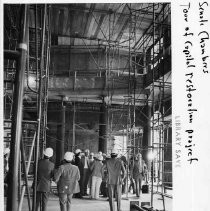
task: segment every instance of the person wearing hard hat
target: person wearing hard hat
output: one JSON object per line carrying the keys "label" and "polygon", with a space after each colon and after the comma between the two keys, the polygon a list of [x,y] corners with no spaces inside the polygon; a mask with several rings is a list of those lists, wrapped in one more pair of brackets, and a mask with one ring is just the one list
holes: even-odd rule
{"label": "person wearing hard hat", "polygon": [[[103,196],[104,197],[108,197],[107,181],[107,171],[105,172],[103,172],[102,183],[101,184],[100,191]],[[101,155],[103,156],[103,160],[102,163],[105,164],[107,159],[107,155],[104,153]]]}
{"label": "person wearing hard hat", "polygon": [[92,151],[89,156],[89,162],[90,174],[89,178],[88,185],[90,189],[90,193],[91,193],[92,179],[91,173],[92,175],[91,167],[95,161],[94,154]]}
{"label": "person wearing hard hat", "polygon": [[92,151],[89,156],[89,159],[90,167],[94,161],[94,153]]}
{"label": "person wearing hard hat", "polygon": [[102,155],[98,155],[96,158],[96,159],[93,164],[92,164],[90,168],[92,173],[91,176],[92,180],[91,185],[91,198],[94,199],[99,199],[100,185],[101,187],[102,177],[102,172],[103,162],[102,164],[103,157]]}
{"label": "person wearing hard hat", "polygon": [[135,156],[134,163],[135,164],[131,165],[130,174],[131,172],[131,178],[133,178],[135,182],[136,196],[139,197],[140,197],[141,190],[141,186],[142,180],[144,176],[145,167],[145,163],[143,159],[142,160],[142,156],[140,152],[139,154]]}
{"label": "person wearing hard hat", "polygon": [[81,192],[82,196],[87,196],[88,183],[90,176],[90,159],[89,161],[90,150],[88,149],[86,149],[83,156],[81,156],[81,160],[83,167],[83,171],[82,169],[83,173],[81,175],[82,184],[81,188]]}
{"label": "person wearing hard hat", "polygon": [[[112,149],[111,154],[111,158],[107,160],[103,168],[102,172],[104,172],[104,170],[107,170],[108,176],[107,181],[108,189],[109,201],[110,207],[110,211],[114,211],[115,210],[114,203],[114,192],[116,195],[117,207],[117,211],[120,211],[121,209],[121,185],[122,185],[126,175],[126,172],[124,166],[123,161],[117,158],[118,154],[118,150],[116,149]],[[122,178],[121,175],[121,171],[122,173]]]}
{"label": "person wearing hard hat", "polygon": [[51,148],[46,148],[44,152],[44,158],[40,160],[39,160],[38,164],[37,177],[37,190],[36,211],[40,210],[39,209],[40,204],[41,202],[41,209],[42,211],[46,211],[47,209],[47,204],[49,196],[50,189],[51,187],[51,183],[54,171],[54,163],[53,163],[49,160],[53,155],[53,149]]}
{"label": "person wearing hard hat", "polygon": [[8,184],[8,180],[9,164],[9,158],[10,150],[8,147],[4,149],[4,191],[6,197],[7,194]]}
{"label": "person wearing hard hat", "polygon": [[[83,164],[81,160],[81,151],[80,149],[76,149],[75,152],[75,160],[74,164],[79,168],[80,174],[80,178],[79,182],[80,190],[82,189],[82,184],[83,168],[84,168]],[[75,198],[82,198],[82,194],[80,192],[75,194]]]}
{"label": "person wearing hard hat", "polygon": [[70,211],[71,209],[72,197],[74,193],[76,193],[80,192],[79,184],[78,182],[80,179],[80,175],[79,168],[71,163],[74,157],[74,153],[72,152],[66,152],[64,156],[64,163],[61,165],[59,167],[57,171],[55,171],[54,178],[55,182],[57,183],[58,189],[59,198],[60,204],[60,210],[63,211]]}
{"label": "person wearing hard hat", "polygon": [[[127,162],[126,157],[122,154],[121,153],[120,158],[123,162],[125,169],[127,169]],[[125,181],[122,186],[122,194],[124,194],[126,190],[126,183]],[[126,181],[126,179],[124,180]]]}
{"label": "person wearing hard hat", "polygon": [[4,151],[4,171],[5,175],[8,173],[9,169],[9,159],[10,149],[9,148],[5,148]]}

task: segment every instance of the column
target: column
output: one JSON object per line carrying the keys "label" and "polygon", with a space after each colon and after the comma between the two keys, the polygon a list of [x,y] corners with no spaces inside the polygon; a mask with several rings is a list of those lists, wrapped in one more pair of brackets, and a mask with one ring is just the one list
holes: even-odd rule
{"label": "column", "polygon": [[142,146],[144,150],[143,151],[142,155],[144,160],[146,161],[147,159],[147,155],[148,151],[147,147],[150,146],[151,146],[151,106],[149,105],[147,105],[144,110],[145,117],[146,115],[144,122],[145,120],[145,124],[143,130],[143,139]]}
{"label": "column", "polygon": [[104,103],[102,104],[101,105],[100,109],[99,126],[99,148],[98,146],[99,151],[102,151],[103,153],[107,153],[107,121],[108,123],[107,119],[108,115],[107,114],[107,108],[105,103]]}
{"label": "column", "polygon": [[20,38],[19,43],[20,43],[18,51],[19,56],[17,60],[17,64],[14,89],[13,100],[12,118],[11,139],[10,150],[9,171],[9,175],[7,204],[6,211],[13,211],[17,210],[18,204],[18,176],[19,168],[20,148],[20,144],[22,132],[22,121],[23,115],[22,117],[23,105],[24,85],[25,69],[26,63],[27,41],[27,36],[28,30],[26,30],[27,25],[28,11],[28,5],[22,5],[21,10],[21,18],[22,26],[20,34]]}
{"label": "column", "polygon": [[62,105],[61,108],[61,122],[62,123],[58,124],[57,129],[57,139],[58,139],[56,143],[56,166],[58,166],[63,159],[64,155],[64,151],[65,135],[65,119],[66,107]]}

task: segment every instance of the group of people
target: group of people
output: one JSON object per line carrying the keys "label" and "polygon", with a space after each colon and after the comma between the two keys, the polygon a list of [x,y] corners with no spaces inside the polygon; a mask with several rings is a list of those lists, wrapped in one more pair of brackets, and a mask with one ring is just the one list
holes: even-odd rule
{"label": "group of people", "polygon": [[70,211],[71,207],[71,202],[73,194],[80,192],[79,182],[80,180],[80,172],[78,167],[72,164],[73,159],[75,154],[71,152],[66,152],[60,166],[56,170],[53,162],[49,160],[53,155],[53,148],[46,148],[44,152],[44,158],[40,160],[38,164],[37,179],[37,185],[36,210],[38,211],[40,206],[42,211],[46,211],[51,185],[52,180],[57,183],[57,187],[60,205],[60,211]]}
{"label": "group of people", "polygon": [[133,189],[133,194],[134,192],[138,198],[140,196],[142,179],[145,178],[147,169],[144,161],[140,153],[131,158],[129,164],[124,156],[119,157],[118,150],[114,149],[111,152],[110,156],[106,156],[106,154],[99,152],[95,154],[90,152],[87,148],[83,153],[79,148],[74,152],[66,152],[58,168],[55,169],[55,164],[49,160],[53,155],[53,148],[46,148],[44,152],[44,157],[38,162],[36,202],[36,210],[38,211],[40,206],[42,211],[46,211],[49,194],[51,190],[51,182],[53,181],[57,183],[57,187],[61,211],[71,211],[71,206],[72,198],[82,198],[89,195],[89,198],[96,200],[99,199],[100,193],[108,197],[110,207],[110,211],[115,211],[114,201],[116,200],[117,204],[117,211],[121,211],[121,194],[125,192],[126,182],[130,181],[129,190]]}
{"label": "group of people", "polygon": [[37,197],[36,210],[38,210],[41,203],[42,211],[46,211],[50,188],[52,179],[57,183],[57,187],[61,211],[71,211],[71,202],[73,196],[81,198],[88,194],[87,190],[89,185],[90,189],[89,194],[91,199],[99,199],[100,187],[102,182],[102,178],[106,178],[107,190],[109,198],[110,210],[113,211],[114,209],[114,197],[116,198],[118,210],[119,211],[121,206],[121,186],[123,183],[126,176],[126,172],[123,161],[117,158],[118,154],[117,150],[112,150],[110,159],[105,159],[105,155],[100,152],[95,155],[88,150],[85,150],[84,155],[78,148],[75,152],[75,154],[72,152],[66,152],[60,166],[56,169],[54,169],[54,164],[49,160],[53,155],[53,148],[47,148],[44,152],[44,158],[40,160],[38,164],[37,181]]}
{"label": "group of people", "polygon": [[[102,162],[104,158],[101,151],[95,155],[92,153],[90,153],[89,149],[86,149],[84,153],[79,149],[78,148],[75,152],[75,159],[72,164],[76,165],[79,169],[81,178],[79,182],[80,188],[80,192],[74,196],[77,198],[81,198],[84,196],[86,196],[90,194],[92,199],[98,199],[99,197],[99,191],[102,180],[102,170],[103,164]],[[88,193],[88,186],[89,188],[89,194]]]}

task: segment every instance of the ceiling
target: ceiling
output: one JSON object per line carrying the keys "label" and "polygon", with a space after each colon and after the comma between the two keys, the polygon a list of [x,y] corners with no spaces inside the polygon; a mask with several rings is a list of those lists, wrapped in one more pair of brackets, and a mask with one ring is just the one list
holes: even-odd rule
{"label": "ceiling", "polygon": [[160,22],[163,17],[162,13],[168,13],[167,9],[163,10],[164,4],[155,4],[141,3],[131,4],[121,3],[123,4],[115,3],[112,4],[108,3],[100,3],[96,4],[70,4],[66,5],[62,4],[58,4],[52,5],[52,33],[53,34],[58,36],[58,44],[63,45],[70,44],[71,46],[98,45],[112,45],[127,49],[128,51],[129,43],[129,33],[132,34],[130,37],[135,35],[135,41],[133,37],[130,44],[131,49],[140,48],[142,43],[140,41],[148,28],[151,24],[153,20],[153,8],[155,13],[155,20]]}
{"label": "ceiling", "polygon": [[[136,105],[143,106],[149,100],[151,103],[153,99],[157,101],[163,98],[170,99],[171,95],[171,67],[170,62],[159,67],[163,69],[162,73],[154,78],[154,84],[151,80],[152,70],[148,68],[146,72],[137,72],[135,64],[123,61],[136,56],[142,62],[144,56],[148,56],[147,52],[156,41],[165,33],[165,29],[170,30],[170,4],[162,3],[133,3],[129,4],[123,3],[99,3],[95,4],[91,3],[84,4],[53,4],[49,5],[50,16],[46,27],[50,28],[51,36],[51,52],[56,52],[55,55],[57,62],[65,63],[66,59],[63,55],[63,51],[70,51],[73,59],[68,63],[74,63],[73,67],[67,70],[58,66],[56,71],[61,73],[60,77],[52,72],[54,59],[52,58],[50,69],[49,88],[49,99],[72,101],[100,103],[104,100],[108,103],[121,105],[128,101],[127,98],[136,99]],[[19,11],[19,5],[14,5],[5,7],[5,28],[12,26],[17,25],[17,18]],[[33,5],[30,5],[29,24],[31,28],[35,27],[35,17]],[[31,74],[32,81],[28,77],[30,87],[36,87],[36,81]],[[161,57],[157,62],[162,64],[165,56],[171,56],[160,51]],[[38,17],[38,26],[42,20],[41,11]],[[108,57],[112,57],[113,65],[110,58],[108,66],[106,61]],[[84,62],[84,58],[90,63],[88,68]],[[5,34],[5,47],[7,42],[8,34]],[[97,66],[98,58],[99,53],[101,63]],[[114,61],[122,57],[118,64]],[[83,66],[82,70],[78,70],[78,66]],[[38,9],[41,9],[43,5],[38,5]],[[35,50],[31,45],[31,53]],[[134,83],[138,84],[134,89]],[[150,81],[146,78],[150,76]],[[152,23],[155,19],[155,25]],[[159,71],[157,66],[156,72]],[[160,94],[164,91],[164,95]],[[107,75],[107,68],[109,72]]]}

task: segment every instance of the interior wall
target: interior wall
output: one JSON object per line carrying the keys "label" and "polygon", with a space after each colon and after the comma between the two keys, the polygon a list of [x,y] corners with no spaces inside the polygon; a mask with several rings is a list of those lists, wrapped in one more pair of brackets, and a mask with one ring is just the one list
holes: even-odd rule
{"label": "interior wall", "polygon": [[[61,48],[63,47],[59,48],[52,48],[51,51],[51,66],[50,70],[51,74],[62,74],[69,73],[69,70],[74,71],[79,71],[98,70],[100,66],[100,68],[105,69],[106,65],[106,56],[105,51],[101,51],[101,50],[95,52],[91,52],[91,55],[89,52],[81,53],[83,52],[77,53],[73,53],[70,51],[75,51],[67,48]],[[115,54],[114,56],[111,56],[110,63],[110,67],[113,68],[123,68],[128,67],[128,56],[124,55]]]}
{"label": "interior wall", "polygon": [[[97,152],[98,150],[98,142],[99,136],[98,131],[99,113],[95,112],[90,112],[84,111],[82,112],[76,111],[75,120],[75,149],[79,148],[79,149],[83,150],[88,149],[93,152]],[[61,125],[62,121],[61,117],[61,113],[62,111],[58,109],[54,109],[52,111],[53,106],[52,104],[48,110],[48,119],[47,142],[47,147],[52,147],[55,152],[56,148],[56,143],[60,141],[60,135],[59,137],[60,131],[58,130],[62,130]],[[68,151],[72,151],[73,135],[73,112],[71,107],[67,107],[66,109],[65,120],[66,118],[65,131],[64,152]],[[55,154],[53,159],[57,159]],[[56,108],[56,104],[55,107]]]}

